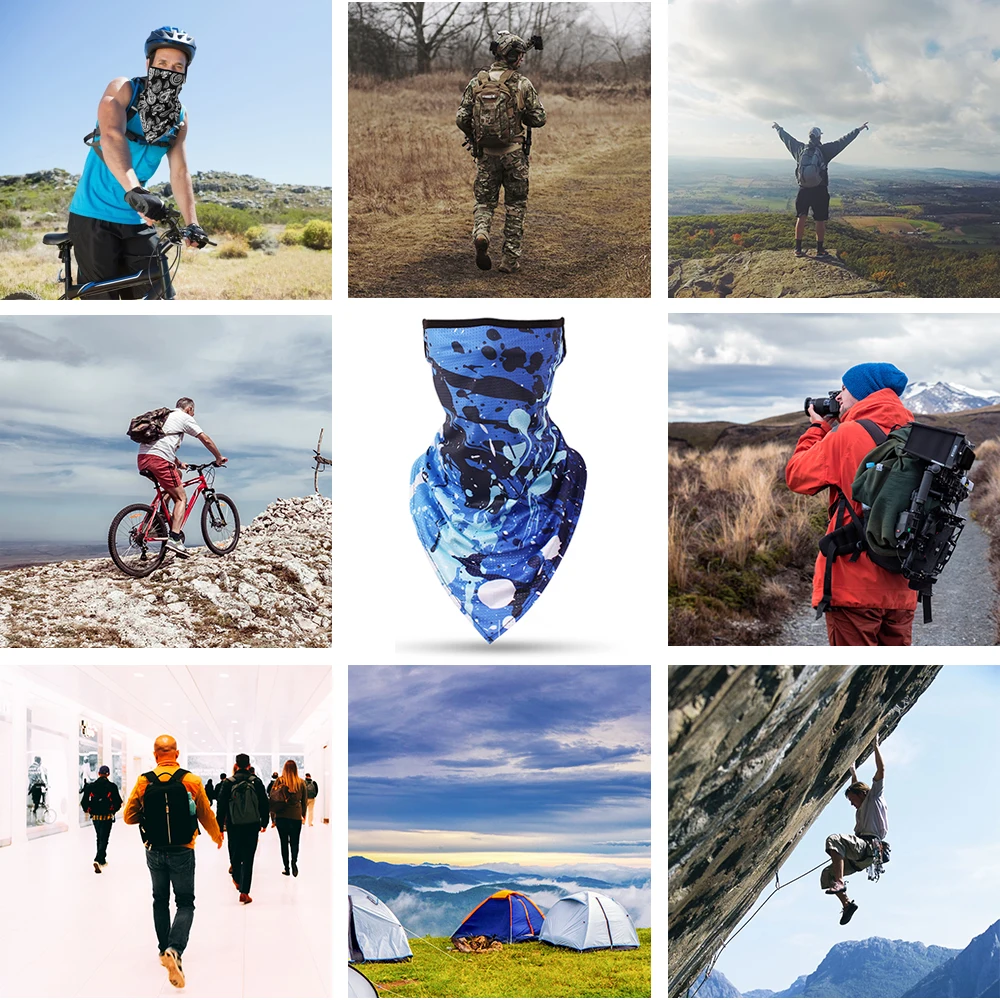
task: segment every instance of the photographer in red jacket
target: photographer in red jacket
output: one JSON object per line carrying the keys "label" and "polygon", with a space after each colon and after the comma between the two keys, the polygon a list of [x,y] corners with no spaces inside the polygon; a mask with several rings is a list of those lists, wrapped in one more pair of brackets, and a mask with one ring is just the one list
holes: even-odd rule
{"label": "photographer in red jacket", "polygon": [[[839,417],[821,417],[810,403],[807,411],[812,424],[801,436],[786,467],[786,483],[793,492],[812,495],[828,487],[830,491],[828,534],[850,520],[850,512],[841,509],[842,494],[860,517],[863,507],[851,500],[851,488],[863,458],[877,445],[863,421],[871,421],[886,433],[911,421],[914,415],[898,399],[907,385],[907,376],[891,363],[864,363],[851,368],[843,375],[842,390],[836,397],[840,407]],[[874,564],[864,552],[858,557],[837,557],[828,566],[828,558],[820,552],[814,571],[812,606],[826,615],[829,645],[911,645],[913,618],[918,596],[902,575],[890,572]]]}

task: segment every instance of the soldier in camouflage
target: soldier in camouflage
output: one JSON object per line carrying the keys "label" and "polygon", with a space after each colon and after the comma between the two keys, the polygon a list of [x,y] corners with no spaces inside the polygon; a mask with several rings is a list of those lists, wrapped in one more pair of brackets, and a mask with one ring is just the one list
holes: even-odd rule
{"label": "soldier in camouflage", "polygon": [[[507,31],[499,31],[491,49],[497,57],[489,68],[472,79],[464,92],[455,122],[471,142],[477,161],[477,171],[474,186],[475,201],[473,235],[477,265],[484,271],[492,267],[489,251],[491,222],[503,186],[505,206],[504,240],[499,271],[509,273],[519,271],[529,182],[529,163],[525,145],[525,126],[538,129],[546,123],[546,113],[531,82],[517,71],[527,50],[535,45]],[[497,84],[508,91],[516,105],[508,142],[501,145],[492,144],[481,136],[484,130],[479,118],[482,101],[476,98],[484,89]]]}

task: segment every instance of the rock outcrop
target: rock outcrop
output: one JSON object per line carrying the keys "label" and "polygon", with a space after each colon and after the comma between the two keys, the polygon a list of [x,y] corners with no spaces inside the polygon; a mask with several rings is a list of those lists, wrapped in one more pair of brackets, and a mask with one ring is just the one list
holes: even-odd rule
{"label": "rock outcrop", "polygon": [[835,256],[822,260],[809,256],[798,258],[790,251],[763,250],[714,255],[710,258],[668,259],[668,296],[673,297],[741,297],[764,298],[799,297],[817,298],[848,297],[894,297],[893,293],[872,281],[859,277]]}
{"label": "rock outcrop", "polygon": [[[108,557],[55,563],[0,572],[0,646],[83,647],[325,647],[331,645],[332,503],[328,496],[278,499],[242,530],[237,548],[221,558],[200,547],[184,560],[169,554],[160,568],[141,580],[124,576]],[[188,545],[199,543],[193,521],[188,524]]]}
{"label": "rock outcrop", "polygon": [[[261,210],[276,207],[311,209],[328,208],[331,203],[331,187],[274,183],[262,178],[221,171],[200,171],[192,174],[192,187],[199,203],[208,202],[239,209]],[[172,187],[168,181],[150,188],[154,193],[172,197]]]}
{"label": "rock outcrop", "polygon": [[669,669],[669,809],[668,850],[669,996],[683,997],[757,899],[807,829],[847,779],[850,765],[868,757],[878,719],[884,739],[937,675],[939,666],[682,666]]}

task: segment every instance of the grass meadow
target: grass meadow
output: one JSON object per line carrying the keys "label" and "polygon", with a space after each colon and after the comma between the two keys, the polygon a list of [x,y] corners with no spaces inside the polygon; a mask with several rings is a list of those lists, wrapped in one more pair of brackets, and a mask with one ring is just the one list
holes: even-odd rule
{"label": "grass meadow", "polygon": [[400,963],[364,963],[358,967],[378,988],[380,995],[390,997],[651,997],[651,929],[637,929],[641,948],[633,950],[577,952],[536,942],[526,942],[504,946],[501,950],[468,954],[446,950],[452,945],[449,938],[411,938],[412,960]]}
{"label": "grass meadow", "polygon": [[[644,297],[650,295],[650,99],[648,85],[560,84],[551,80],[533,79],[547,113],[547,124],[534,132],[521,273],[513,275],[477,271],[471,246],[474,163],[453,120],[470,75],[438,72],[393,82],[353,76],[349,82],[349,293],[354,296],[491,296]],[[495,254],[503,237],[503,198],[493,220],[492,237]]]}
{"label": "grass meadow", "polygon": [[773,443],[730,450],[720,447],[705,451],[671,449],[669,454],[668,531],[669,639],[671,645],[754,644],[773,637],[780,629],[783,616],[808,585],[819,541],[827,526],[826,491],[812,498],[793,493],[785,486],[784,471],[790,452],[785,444]]}

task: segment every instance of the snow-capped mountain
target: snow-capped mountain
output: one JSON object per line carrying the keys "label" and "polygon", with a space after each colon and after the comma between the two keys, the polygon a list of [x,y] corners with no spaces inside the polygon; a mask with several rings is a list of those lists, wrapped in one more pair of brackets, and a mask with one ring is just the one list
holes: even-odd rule
{"label": "snow-capped mountain", "polygon": [[926,382],[910,382],[900,398],[913,413],[951,413],[988,406],[1000,404],[1000,393],[994,393],[988,390],[976,390],[953,383],[939,381],[933,384]]}

